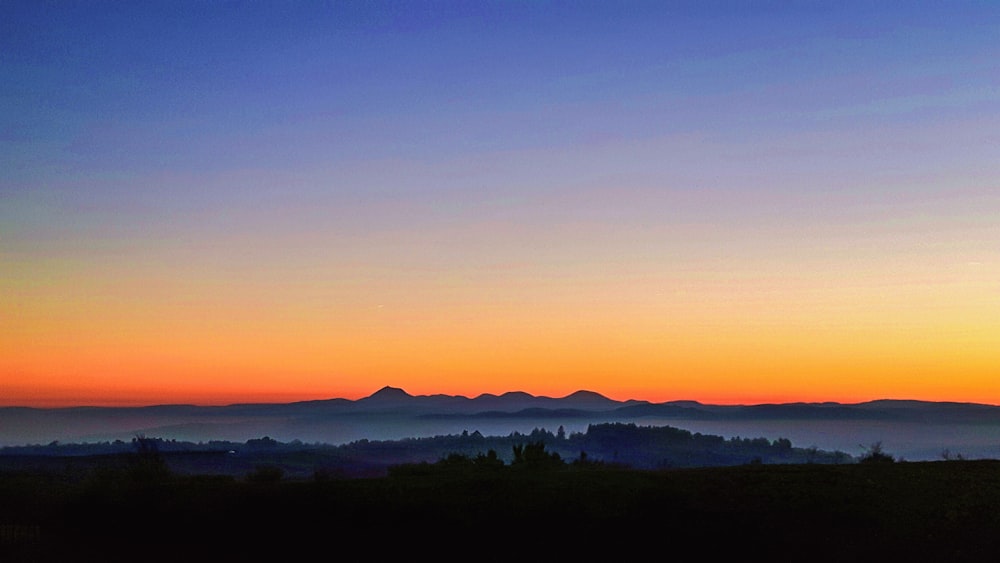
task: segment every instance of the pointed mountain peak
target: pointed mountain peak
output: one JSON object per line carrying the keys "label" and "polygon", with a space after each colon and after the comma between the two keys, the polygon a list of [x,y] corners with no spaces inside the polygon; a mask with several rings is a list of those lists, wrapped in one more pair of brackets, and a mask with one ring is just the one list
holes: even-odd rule
{"label": "pointed mountain peak", "polygon": [[367,398],[372,399],[400,399],[413,397],[401,388],[392,387],[387,385],[377,391]]}

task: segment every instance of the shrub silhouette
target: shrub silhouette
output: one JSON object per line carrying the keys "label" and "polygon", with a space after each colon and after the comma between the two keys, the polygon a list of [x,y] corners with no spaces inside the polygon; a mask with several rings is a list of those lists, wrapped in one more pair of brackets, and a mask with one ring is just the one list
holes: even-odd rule
{"label": "shrub silhouette", "polygon": [[950,461],[954,460],[961,461],[965,460],[964,455],[960,453],[956,454],[952,454],[949,449],[944,449],[941,454],[942,459],[946,461]]}
{"label": "shrub silhouette", "polygon": [[859,462],[871,464],[876,463],[892,463],[895,461],[893,457],[883,451],[881,442],[876,442],[870,446],[864,455],[860,458]]}

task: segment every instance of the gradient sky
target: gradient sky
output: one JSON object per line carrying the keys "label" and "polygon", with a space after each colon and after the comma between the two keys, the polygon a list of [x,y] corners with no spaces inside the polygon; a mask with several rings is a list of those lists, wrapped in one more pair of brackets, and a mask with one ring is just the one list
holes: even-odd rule
{"label": "gradient sky", "polygon": [[388,384],[415,394],[478,394],[518,390],[555,397],[586,388],[614,398],[742,403],[906,398],[1000,403],[1000,4],[993,2],[44,2],[0,2],[0,405],[218,404],[365,396]]}

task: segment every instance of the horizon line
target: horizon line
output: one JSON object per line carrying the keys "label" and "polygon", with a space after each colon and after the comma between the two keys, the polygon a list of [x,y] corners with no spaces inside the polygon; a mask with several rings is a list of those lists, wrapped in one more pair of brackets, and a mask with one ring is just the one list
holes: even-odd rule
{"label": "horizon line", "polygon": [[134,404],[83,403],[58,406],[36,406],[20,404],[0,405],[1,409],[16,408],[46,410],[97,408],[116,409],[167,407],[223,408],[228,407],[258,405],[284,405],[342,400],[352,402],[373,398],[380,393],[398,391],[411,398],[434,397],[450,397],[469,400],[474,400],[484,397],[501,397],[512,394],[522,394],[532,398],[562,400],[583,393],[592,394],[611,401],[621,403],[635,402],[656,405],[676,403],[695,403],[706,406],[730,406],[809,405],[821,405],[825,404],[850,406],[884,401],[893,402],[918,402],[925,403],[1000,406],[1000,404],[972,401],[919,399],[913,398],[899,398],[888,396],[862,400],[849,401],[827,400],[802,400],[747,402],[708,402],[697,399],[672,399],[661,401],[631,398],[625,399],[615,399],[597,391],[581,388],[561,396],[540,394],[519,390],[511,390],[498,393],[484,392],[474,395],[440,393],[422,394],[412,394],[401,387],[386,384],[367,395],[353,399],[346,397],[331,396],[322,398],[280,401],[250,401],[197,403],[193,402],[155,402]]}

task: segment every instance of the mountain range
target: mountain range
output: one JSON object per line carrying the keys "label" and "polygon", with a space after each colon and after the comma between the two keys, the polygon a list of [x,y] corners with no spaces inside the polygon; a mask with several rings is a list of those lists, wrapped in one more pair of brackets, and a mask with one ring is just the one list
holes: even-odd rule
{"label": "mountain range", "polygon": [[581,390],[562,397],[537,396],[517,391],[471,397],[448,395],[412,395],[399,388],[386,386],[367,397],[355,400],[339,398],[287,403],[257,403],[220,406],[160,405],[141,407],[0,408],[0,446],[60,442],[84,442],[128,440],[137,434],[188,441],[245,440],[265,436],[286,440],[335,444],[363,439],[382,440],[430,436],[478,430],[484,434],[502,435],[539,428],[563,426],[569,431],[586,429],[589,424],[605,422],[633,422],[646,425],[668,425],[726,436],[761,436],[771,438],[789,438],[798,445],[854,452],[877,441],[914,459],[930,459],[948,451],[971,457],[1000,457],[1000,406],[970,403],[882,400],[849,404],[832,402],[737,405],[714,405],[691,401],[652,402],[637,400],[616,401],[593,391]]}

